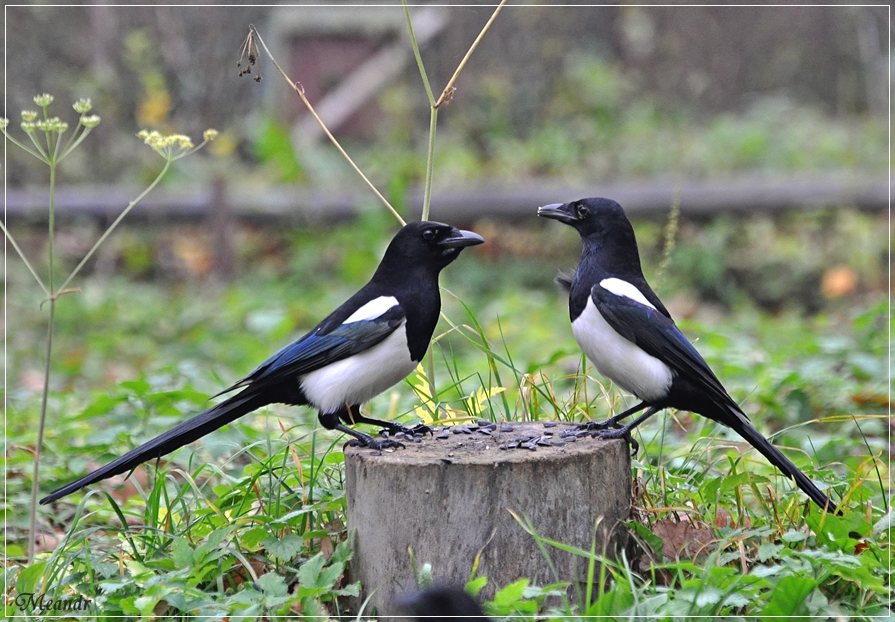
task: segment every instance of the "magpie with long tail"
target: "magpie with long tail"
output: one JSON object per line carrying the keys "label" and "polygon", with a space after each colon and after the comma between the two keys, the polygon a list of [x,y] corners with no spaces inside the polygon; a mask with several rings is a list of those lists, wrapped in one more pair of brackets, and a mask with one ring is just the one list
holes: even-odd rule
{"label": "magpie with long tail", "polygon": [[112,476],[131,471],[140,464],[167,454],[210,433],[244,415],[270,404],[307,405],[317,409],[320,423],[327,429],[340,431],[353,437],[352,443],[378,450],[400,446],[393,438],[376,438],[352,429],[350,425],[361,423],[381,426],[393,435],[400,431],[424,430],[425,426],[409,429],[395,423],[365,417],[358,412],[362,404],[400,381],[414,370],[427,350],[440,314],[441,300],[438,279],[441,271],[458,257],[463,248],[484,243],[480,235],[435,222],[422,221],[406,225],[394,236],[370,281],[307,334],[273,355],[247,376],[222,393],[240,392],[87,475],[53,492],[41,500],[41,504],[50,503],[83,487]]}
{"label": "magpie with long tail", "polygon": [[[584,424],[588,429],[596,430],[601,438],[629,438],[632,430],[662,409],[671,408],[697,413],[733,429],[789,478],[819,506],[833,512],[836,505],[778,449],[753,427],[748,418],[722,385],[703,358],[676,326],[669,312],[650,287],[643,275],[634,231],[620,204],[606,198],[589,198],[567,203],[542,206],[537,215],[573,226],[583,239],[581,260],[571,280],[558,281],[569,290],[569,305],[572,331],[583,352],[601,374],[641,400],[638,404],[599,423]],[[621,426],[617,422],[641,411],[645,411],[627,425]]]}

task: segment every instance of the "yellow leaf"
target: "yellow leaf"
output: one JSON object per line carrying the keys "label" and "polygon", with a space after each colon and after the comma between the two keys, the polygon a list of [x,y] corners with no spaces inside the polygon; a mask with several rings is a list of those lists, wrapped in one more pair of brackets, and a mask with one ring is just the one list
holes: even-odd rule
{"label": "yellow leaf", "polygon": [[505,387],[493,387],[489,389],[482,388],[477,391],[471,396],[465,399],[468,411],[477,416],[481,414],[486,403],[493,397],[505,391]]}

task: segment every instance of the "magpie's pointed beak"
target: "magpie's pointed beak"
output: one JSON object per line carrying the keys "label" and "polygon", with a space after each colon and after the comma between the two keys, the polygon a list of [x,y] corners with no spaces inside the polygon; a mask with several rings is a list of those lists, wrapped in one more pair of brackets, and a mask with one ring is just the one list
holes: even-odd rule
{"label": "magpie's pointed beak", "polygon": [[577,216],[571,211],[568,204],[561,204],[557,203],[539,207],[537,213],[539,217],[557,220],[566,224],[572,224],[578,220]]}
{"label": "magpie's pointed beak", "polygon": [[442,240],[439,245],[450,248],[460,248],[482,244],[486,240],[481,236],[474,232],[465,230],[453,229],[450,236]]}

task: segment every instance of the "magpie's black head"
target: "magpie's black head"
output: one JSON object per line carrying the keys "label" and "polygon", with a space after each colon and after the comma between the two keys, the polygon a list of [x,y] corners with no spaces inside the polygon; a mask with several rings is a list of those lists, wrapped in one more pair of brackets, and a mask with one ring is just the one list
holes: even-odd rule
{"label": "magpie's black head", "polygon": [[576,229],[584,241],[583,257],[588,256],[594,257],[602,271],[618,275],[641,274],[639,257],[633,228],[620,205],[611,199],[601,198],[586,198],[563,204],[552,204],[538,208],[538,216],[557,220]]}
{"label": "magpie's black head", "polygon": [[621,206],[613,200],[604,198],[586,198],[563,204],[552,204],[538,208],[538,216],[557,220],[573,227],[584,237],[595,234],[606,233],[620,233],[626,230],[633,230]]}
{"label": "magpie's black head", "polygon": [[473,232],[458,229],[443,223],[428,221],[418,221],[406,225],[395,235],[388,247],[380,266],[390,266],[412,272],[416,267],[438,272],[457,258],[463,248],[484,243],[484,238]]}

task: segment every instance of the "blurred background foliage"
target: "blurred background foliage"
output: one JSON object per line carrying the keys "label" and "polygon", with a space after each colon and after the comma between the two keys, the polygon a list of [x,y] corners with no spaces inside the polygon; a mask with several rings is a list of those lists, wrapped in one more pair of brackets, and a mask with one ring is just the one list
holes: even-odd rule
{"label": "blurred background foliage", "polygon": [[[776,174],[851,169],[880,172],[886,168],[887,14],[882,6],[751,6],[747,7],[631,6],[558,7],[524,5],[507,7],[459,80],[454,99],[440,117],[438,182],[445,186],[465,180],[509,180],[542,176],[579,179],[592,183],[624,177],[701,177],[756,169]],[[326,182],[342,183],[353,175],[327,144],[310,150],[290,131],[302,108],[264,61],[256,71],[266,77],[260,84],[239,76],[235,61],[250,22],[282,47],[276,51],[292,77],[322,95],[350,74],[368,56],[394,44],[405,45],[400,7],[367,8],[363,27],[351,20],[352,7],[150,6],[89,6],[14,6],[7,11],[6,115],[15,121],[35,93],[52,92],[61,102],[89,96],[105,119],[97,139],[62,174],[65,181],[92,182],[130,180],[152,161],[133,148],[129,138],[140,129],[171,129],[196,136],[209,126],[224,133],[214,146],[229,173],[266,183],[287,182],[318,188]],[[381,185],[396,189],[396,178],[418,183],[424,166],[420,153],[427,136],[425,99],[412,66],[408,66],[335,129]],[[456,6],[445,12],[445,25],[421,50],[433,82],[443,84],[491,11],[488,7]],[[36,167],[12,165],[6,173],[9,184],[40,183]]]}

